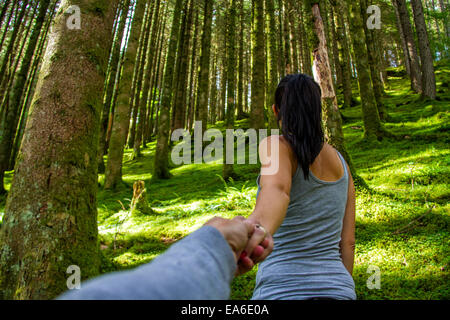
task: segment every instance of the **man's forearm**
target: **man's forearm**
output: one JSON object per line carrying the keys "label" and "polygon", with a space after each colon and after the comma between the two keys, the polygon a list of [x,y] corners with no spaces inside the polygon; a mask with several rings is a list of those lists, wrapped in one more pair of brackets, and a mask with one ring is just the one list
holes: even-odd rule
{"label": "man's forearm", "polygon": [[148,299],[152,300],[167,299],[181,300],[190,299],[215,299],[220,300],[229,298],[230,290],[230,284],[236,269],[236,263],[232,250],[220,232],[211,226],[205,226],[171,246],[167,251],[152,262],[131,271],[126,271],[105,275],[82,284],[82,289],[64,293],[59,299]]}

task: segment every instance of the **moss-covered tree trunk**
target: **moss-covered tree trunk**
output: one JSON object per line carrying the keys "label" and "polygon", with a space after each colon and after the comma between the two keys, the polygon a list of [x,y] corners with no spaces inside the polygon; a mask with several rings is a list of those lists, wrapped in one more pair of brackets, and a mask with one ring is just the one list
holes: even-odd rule
{"label": "moss-covered tree trunk", "polygon": [[[101,96],[108,59],[111,33],[117,1],[97,0],[72,1],[63,0],[49,36],[50,40],[46,52],[17,163],[9,197],[6,204],[5,213],[0,239],[2,246],[0,257],[0,283],[2,299],[50,299],[67,289],[67,268],[72,265],[80,266],[82,279],[97,275],[99,265],[97,234],[97,152],[100,115],[102,108]],[[78,5],[81,9],[81,29],[68,29],[66,22],[68,16],[64,14],[71,5]]]}
{"label": "moss-covered tree trunk", "polygon": [[332,52],[333,60],[335,68],[336,82],[336,88],[341,88],[343,84],[343,82],[342,78],[343,78],[341,65],[339,52],[337,40],[337,31],[336,29],[334,11],[332,7],[330,7],[330,18],[331,24],[329,23],[331,39],[332,39]]}
{"label": "moss-covered tree trunk", "polygon": [[403,53],[405,70],[406,70],[408,76],[410,77],[411,72],[410,69],[410,61],[408,48],[402,25],[400,22],[400,18],[399,14],[395,0],[392,0],[392,2],[394,10],[396,17],[396,24],[399,35],[401,45]]}
{"label": "moss-covered tree trunk", "polygon": [[342,0],[337,0],[332,2],[335,13],[335,19],[334,19],[336,27],[336,37],[340,59],[339,60],[342,77],[342,90],[344,99],[344,103],[343,107],[349,107],[352,105],[351,70],[350,62],[349,45],[347,39],[346,31],[346,27],[344,21],[344,17],[348,12],[348,10],[346,2]]}
{"label": "moss-covered tree trunk", "polygon": [[342,128],[342,121],[338,106],[335,92],[333,84],[331,69],[329,61],[325,31],[320,10],[320,1],[309,0],[304,4],[311,9],[311,13],[310,28],[314,31],[311,35],[311,46],[313,53],[313,66],[315,70],[315,77],[321,88],[322,94],[322,103],[323,117],[325,129],[325,133],[327,142],[338,150],[344,157],[348,164],[353,176],[357,176],[353,166],[352,160],[345,147],[344,140],[344,136]]}
{"label": "moss-covered tree trunk", "polygon": [[145,8],[145,0],[139,0],[136,4],[134,16],[128,45],[123,66],[122,76],[118,90],[117,106],[114,114],[114,118],[109,147],[109,151],[105,174],[105,189],[115,188],[122,180],[122,162],[125,144],[130,122],[130,106],[133,98],[132,91],[132,82],[135,71],[135,66],[137,59],[138,48]]}
{"label": "moss-covered tree trunk", "polygon": [[265,50],[264,27],[264,5],[263,1],[257,0],[253,0],[252,3],[253,16],[252,37],[252,44],[253,48],[252,53],[252,71],[251,94],[251,127],[257,130],[265,128],[264,110],[265,98]]}
{"label": "moss-covered tree trunk", "polygon": [[165,73],[163,85],[159,121],[157,141],[154,162],[154,170],[153,174],[156,178],[165,179],[170,178],[169,165],[169,150],[170,120],[170,113],[172,97],[174,69],[175,63],[177,44],[178,37],[180,26],[180,16],[183,0],[176,0],[169,43],[165,69]]}
{"label": "moss-covered tree trunk", "polygon": [[148,98],[150,90],[150,84],[152,73],[154,69],[155,46],[157,38],[158,30],[158,24],[160,16],[160,8],[161,2],[160,0],[156,0],[151,24],[151,29],[146,58],[144,70],[144,77],[143,79],[144,83],[142,91],[142,96],[139,103],[139,120],[136,125],[136,131],[134,140],[133,151],[133,158],[141,156],[141,147],[143,140],[144,136],[144,129],[147,125],[146,117],[147,109]]}
{"label": "moss-covered tree trunk", "polygon": [[419,0],[411,0],[411,2],[418,41],[421,60],[422,82],[422,95],[428,98],[432,99],[436,99],[436,82],[434,69],[433,62],[433,57],[430,48],[430,44],[425,21],[423,10],[422,2]]}
{"label": "moss-covered tree trunk", "polygon": [[[364,24],[364,31],[368,56],[368,60],[370,69],[373,88],[376,103],[379,114],[380,120],[386,120],[388,116],[383,102],[384,90],[383,83],[381,77],[381,73],[379,69],[379,55],[377,43],[377,38],[381,35],[375,31],[378,30],[370,30],[367,28],[367,24]],[[369,4],[367,0],[363,0],[361,3],[361,14],[363,18],[363,21],[367,21],[368,17],[367,10]]]}
{"label": "moss-covered tree trunk", "polygon": [[418,55],[411,25],[408,11],[405,0],[393,0],[393,5],[397,8],[399,22],[402,27],[403,35],[407,44],[409,56],[411,87],[415,92],[422,93],[422,81],[421,76],[419,55]]}
{"label": "moss-covered tree trunk", "polygon": [[114,89],[116,85],[116,78],[119,68],[119,63],[121,56],[122,39],[123,39],[125,31],[127,17],[129,12],[130,0],[124,0],[122,4],[120,19],[117,29],[114,45],[112,49],[110,61],[110,69],[107,77],[106,90],[100,128],[98,157],[97,160],[99,173],[104,173],[105,169],[104,159],[103,159],[106,152],[106,145],[108,125],[112,110],[111,105],[113,99]]}
{"label": "moss-covered tree trunk", "polygon": [[351,11],[350,18],[351,24],[350,24],[353,42],[353,46],[355,57],[355,61],[358,77],[359,89],[362,106],[365,139],[380,139],[384,136],[384,131],[382,127],[377,107],[373,89],[367,50],[363,24],[363,20],[361,14],[361,7],[359,2],[365,0],[360,0],[356,2],[350,2],[350,7]]}

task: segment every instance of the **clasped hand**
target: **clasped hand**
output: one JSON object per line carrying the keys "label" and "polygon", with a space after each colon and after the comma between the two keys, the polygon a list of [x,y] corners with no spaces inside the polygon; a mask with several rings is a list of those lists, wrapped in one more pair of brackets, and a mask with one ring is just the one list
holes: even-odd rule
{"label": "clasped hand", "polygon": [[273,238],[259,223],[259,222],[252,218],[246,219],[244,217],[238,216],[231,220],[218,217],[213,218],[205,224],[214,227],[220,231],[230,246],[235,256],[237,267],[236,275],[240,275],[249,271],[258,263],[266,259],[273,249]]}

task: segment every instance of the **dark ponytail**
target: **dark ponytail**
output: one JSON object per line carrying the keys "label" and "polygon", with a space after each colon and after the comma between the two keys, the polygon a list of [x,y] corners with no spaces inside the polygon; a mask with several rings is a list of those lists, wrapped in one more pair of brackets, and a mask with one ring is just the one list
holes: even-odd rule
{"label": "dark ponytail", "polygon": [[282,123],[281,128],[283,135],[290,144],[298,160],[298,164],[301,168],[304,174],[305,179],[309,180],[309,168],[321,151],[324,143],[324,134],[322,122],[321,89],[314,79],[307,75],[301,74],[285,76],[280,83],[275,93],[275,107],[278,112],[278,119]]}

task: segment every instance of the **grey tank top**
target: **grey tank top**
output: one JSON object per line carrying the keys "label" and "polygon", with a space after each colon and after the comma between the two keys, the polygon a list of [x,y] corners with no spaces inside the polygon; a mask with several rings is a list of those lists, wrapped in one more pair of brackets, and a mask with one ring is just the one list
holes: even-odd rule
{"label": "grey tank top", "polygon": [[[344,266],[340,256],[339,247],[344,215],[347,201],[349,177],[346,165],[342,155],[338,153],[344,168],[344,175],[339,180],[332,182],[321,181],[309,170],[309,180],[305,180],[303,173],[299,165],[293,178],[290,195],[290,202],[283,223],[274,235],[274,250],[259,266],[256,278],[256,285],[252,299],[259,300],[295,300],[317,298],[348,299],[356,299],[354,280]],[[258,175],[258,197],[260,190]]]}

